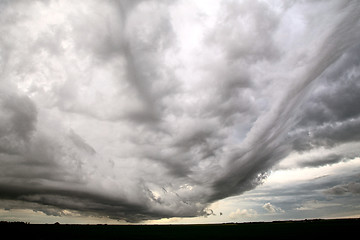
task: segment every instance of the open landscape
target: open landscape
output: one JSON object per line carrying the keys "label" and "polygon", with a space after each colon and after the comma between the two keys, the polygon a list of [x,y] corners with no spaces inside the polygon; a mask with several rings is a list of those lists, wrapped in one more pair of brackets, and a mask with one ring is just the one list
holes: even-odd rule
{"label": "open landscape", "polygon": [[282,239],[299,238],[313,239],[317,238],[324,239],[327,237],[340,237],[343,239],[353,238],[357,234],[360,227],[360,219],[332,219],[330,220],[318,219],[312,220],[286,221],[263,222],[241,223],[212,224],[170,225],[91,225],[49,224],[28,224],[21,222],[1,222],[0,227],[1,234],[14,238],[23,237],[23,239],[198,239],[258,239],[273,238]]}
{"label": "open landscape", "polygon": [[0,0],[0,229],[3,239],[94,239],[264,239],[355,238],[360,228],[360,0],[142,0]]}

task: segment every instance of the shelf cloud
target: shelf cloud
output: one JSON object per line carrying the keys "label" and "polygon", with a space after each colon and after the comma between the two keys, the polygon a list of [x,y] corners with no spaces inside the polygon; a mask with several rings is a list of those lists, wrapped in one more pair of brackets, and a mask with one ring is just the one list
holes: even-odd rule
{"label": "shelf cloud", "polygon": [[[286,1],[279,3],[268,1],[221,1],[211,6],[199,1],[190,2],[182,1],[22,1],[0,2],[0,75],[0,206],[5,209],[26,208],[52,215],[63,216],[65,210],[89,216],[102,216],[133,222],[162,218],[206,216],[212,214],[209,205],[215,201],[240,194],[255,188],[265,180],[269,173],[279,162],[292,154],[305,154],[360,141],[359,77],[360,35],[360,4],[356,1]],[[326,164],[332,164],[360,155],[354,148],[350,153],[345,152],[307,158],[294,165],[297,167],[316,167]],[[331,187],[326,193],[336,195],[358,192],[358,182]],[[232,216],[255,215],[255,210],[237,209]],[[269,212],[284,211],[269,202],[262,207]]]}

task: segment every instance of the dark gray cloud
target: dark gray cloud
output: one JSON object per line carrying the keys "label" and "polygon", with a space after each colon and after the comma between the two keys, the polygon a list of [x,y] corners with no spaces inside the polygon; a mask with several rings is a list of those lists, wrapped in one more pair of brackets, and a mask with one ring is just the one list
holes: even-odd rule
{"label": "dark gray cloud", "polygon": [[359,44],[353,48],[349,49],[330,71],[324,74],[319,85],[311,94],[309,101],[301,107],[300,121],[296,128],[300,134],[295,134],[294,149],[300,151],[304,151],[323,146],[329,148],[344,143],[358,141],[359,137],[358,128],[359,112],[355,103],[359,100],[357,92],[359,91],[359,77],[356,69],[359,67],[358,54]]}
{"label": "dark gray cloud", "polygon": [[[1,77],[0,88],[0,167],[0,185],[4,208],[28,208],[48,214],[62,216],[67,209],[86,215],[99,215],[130,221],[175,217],[207,216],[213,212],[206,207],[212,202],[250,190],[262,183],[273,166],[293,152],[304,153],[322,148],[330,149],[342,145],[359,141],[359,111],[356,104],[358,100],[359,4],[355,1],[332,1],[328,4],[310,1],[275,4],[261,1],[223,1],[212,14],[190,3],[179,1],[171,3],[164,1],[116,1],[40,2],[15,1],[3,3],[0,19],[0,47],[2,54],[0,61]],[[357,157],[355,150],[350,153],[333,153],[306,159],[294,165],[298,167],[317,167]]]}
{"label": "dark gray cloud", "polygon": [[35,104],[26,96],[19,96],[16,94],[0,91],[0,112],[1,116],[0,133],[0,152],[6,154],[15,154],[22,151],[32,134],[36,127],[37,119],[37,112]]}
{"label": "dark gray cloud", "polygon": [[330,155],[320,157],[318,158],[311,158],[299,163],[299,167],[316,167],[320,166],[329,165],[340,162],[340,161],[344,160],[344,156],[337,154],[328,154]]}
{"label": "dark gray cloud", "polygon": [[83,150],[92,155],[95,154],[96,154],[96,150],[85,142],[85,140],[83,139],[73,131],[71,131],[69,135],[69,137],[77,147]]}
{"label": "dark gray cloud", "polygon": [[342,195],[347,193],[358,194],[360,193],[360,183],[356,182],[353,182],[345,184],[337,185],[328,189],[323,192],[330,195]]}

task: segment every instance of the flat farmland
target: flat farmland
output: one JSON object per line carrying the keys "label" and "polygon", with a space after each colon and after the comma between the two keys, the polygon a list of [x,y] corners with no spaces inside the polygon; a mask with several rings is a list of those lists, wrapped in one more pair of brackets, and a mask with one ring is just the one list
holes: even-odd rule
{"label": "flat farmland", "polygon": [[264,239],[268,238],[275,239],[319,239],[339,237],[343,239],[350,239],[356,237],[360,229],[360,219],[335,219],[333,220],[311,220],[244,223],[209,224],[189,225],[79,225],[57,224],[38,224],[10,223],[4,222],[0,223],[0,230],[3,236],[9,239],[182,239],[186,240],[195,239]]}

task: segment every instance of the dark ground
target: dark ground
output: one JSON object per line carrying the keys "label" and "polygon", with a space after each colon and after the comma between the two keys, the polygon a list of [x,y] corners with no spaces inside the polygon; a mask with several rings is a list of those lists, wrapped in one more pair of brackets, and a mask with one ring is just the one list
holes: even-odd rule
{"label": "dark ground", "polygon": [[193,225],[84,225],[38,224],[13,223],[1,222],[0,224],[1,239],[184,239],[188,240],[193,239],[272,239],[323,239],[327,238],[356,239],[360,230],[360,219],[338,219],[336,220],[314,220],[292,221],[267,222],[231,224],[215,224]]}

